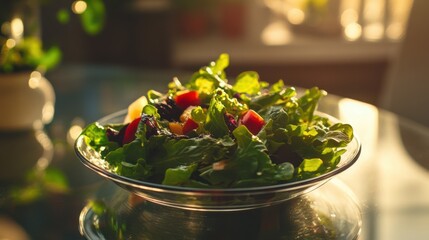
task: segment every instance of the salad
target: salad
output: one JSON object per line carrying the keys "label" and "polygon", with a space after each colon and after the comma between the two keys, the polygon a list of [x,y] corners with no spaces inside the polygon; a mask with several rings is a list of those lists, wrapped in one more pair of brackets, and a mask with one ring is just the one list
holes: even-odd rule
{"label": "salad", "polygon": [[336,168],[347,145],[353,139],[353,130],[350,125],[332,121],[327,115],[319,114],[316,110],[320,99],[328,93],[315,87],[299,94],[294,87],[286,86],[282,80],[272,84],[260,80],[258,73],[253,71],[246,71],[236,77],[233,84],[229,84],[225,70],[229,64],[229,55],[221,54],[218,59],[194,73],[187,83],[183,84],[175,77],[165,92],[151,90],[130,105],[123,123],[102,125],[97,122],[88,125],[81,134],[88,145],[98,152],[113,173],[126,177],[159,184],[200,188],[236,188],[266,186],[302,180],[318,176]]}

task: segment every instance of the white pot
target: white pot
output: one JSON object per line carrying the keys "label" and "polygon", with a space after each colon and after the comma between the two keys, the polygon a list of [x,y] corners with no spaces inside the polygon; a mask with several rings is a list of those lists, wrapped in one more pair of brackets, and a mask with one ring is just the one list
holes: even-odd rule
{"label": "white pot", "polygon": [[54,114],[55,94],[52,85],[40,72],[34,71],[32,72],[8,73],[0,74],[0,130],[6,130],[11,131],[33,129],[41,129],[46,124],[51,122]]}

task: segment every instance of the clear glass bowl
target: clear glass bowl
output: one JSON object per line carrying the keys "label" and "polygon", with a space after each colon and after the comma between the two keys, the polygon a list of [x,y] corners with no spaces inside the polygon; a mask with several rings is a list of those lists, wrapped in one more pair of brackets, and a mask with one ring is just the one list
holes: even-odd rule
{"label": "clear glass bowl", "polygon": [[[108,164],[100,157],[99,153],[93,150],[90,146],[86,144],[82,136],[76,140],[75,149],[77,155],[84,165],[104,177],[111,180],[120,186],[151,202],[163,205],[179,208],[206,211],[232,211],[249,209],[263,207],[277,204],[307,193],[312,191],[351,166],[357,161],[361,151],[361,145],[359,141],[356,137],[348,144],[346,152],[342,155],[341,160],[336,169],[316,177],[304,180],[282,184],[268,186],[248,188],[218,189],[204,189],[173,186],[169,186],[133,179],[118,175],[110,170]],[[107,116],[98,121],[101,125],[123,122],[127,110],[123,110]]]}

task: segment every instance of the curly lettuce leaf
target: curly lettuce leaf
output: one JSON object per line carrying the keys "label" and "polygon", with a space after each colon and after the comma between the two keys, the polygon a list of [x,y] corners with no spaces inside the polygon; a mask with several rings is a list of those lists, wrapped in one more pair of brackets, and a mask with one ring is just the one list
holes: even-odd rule
{"label": "curly lettuce leaf", "polygon": [[213,99],[217,101],[222,103],[225,107],[226,111],[231,114],[239,116],[242,113],[247,110],[248,110],[248,106],[238,101],[238,99],[233,97],[230,97],[230,95],[222,89],[217,89],[213,95]]}

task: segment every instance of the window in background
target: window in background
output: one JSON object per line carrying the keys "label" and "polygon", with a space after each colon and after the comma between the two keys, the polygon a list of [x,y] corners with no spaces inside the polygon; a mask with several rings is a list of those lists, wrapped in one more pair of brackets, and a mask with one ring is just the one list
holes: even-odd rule
{"label": "window in background", "polygon": [[325,0],[261,0],[266,8],[270,10],[273,19],[261,33],[261,37],[264,44],[269,45],[280,45],[289,43],[290,39],[283,38],[285,41],[279,41],[276,34],[270,32],[291,32],[297,35],[306,35],[322,37],[336,37],[341,36],[350,41],[362,40],[369,41],[379,41],[383,40],[396,41],[400,40],[404,33],[407,19],[413,0],[333,0],[329,1]]}

